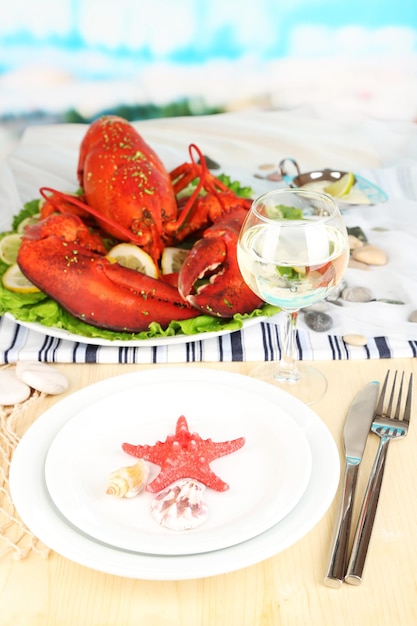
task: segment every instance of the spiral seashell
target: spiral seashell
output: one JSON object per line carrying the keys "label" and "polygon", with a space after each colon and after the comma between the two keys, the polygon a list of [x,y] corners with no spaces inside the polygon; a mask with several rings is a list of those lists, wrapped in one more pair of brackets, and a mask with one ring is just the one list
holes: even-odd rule
{"label": "spiral seashell", "polygon": [[149,473],[149,468],[143,459],[139,459],[135,465],[120,468],[112,472],[109,476],[106,490],[106,494],[112,495],[121,498],[130,498],[136,496],[145,487]]}
{"label": "spiral seashell", "polygon": [[157,494],[153,500],[151,506],[151,514],[155,521],[162,526],[171,530],[178,531],[193,529],[200,525],[207,519],[208,513],[207,505],[203,498],[204,486],[195,480],[187,478],[175,482],[171,485]]}

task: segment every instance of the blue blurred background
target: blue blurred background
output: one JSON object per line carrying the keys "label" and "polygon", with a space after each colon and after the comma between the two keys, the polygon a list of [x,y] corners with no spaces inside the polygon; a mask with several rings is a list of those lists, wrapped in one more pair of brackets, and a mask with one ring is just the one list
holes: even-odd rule
{"label": "blue blurred background", "polygon": [[135,118],[168,114],[191,114],[248,108],[281,109],[309,107],[322,114],[351,115],[356,113],[382,119],[417,119],[417,0],[350,0],[346,2],[333,0],[131,0],[0,0],[0,117],[3,124],[19,118],[88,120],[105,111],[121,106]]}

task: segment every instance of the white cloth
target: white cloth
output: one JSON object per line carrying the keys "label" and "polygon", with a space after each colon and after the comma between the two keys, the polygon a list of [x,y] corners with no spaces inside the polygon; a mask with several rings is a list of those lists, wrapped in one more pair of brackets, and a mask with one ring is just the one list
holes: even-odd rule
{"label": "white cloth", "polygon": [[[342,306],[329,305],[328,311],[335,322],[328,335],[307,330],[301,314],[299,325],[303,346],[308,346],[303,352],[303,358],[320,359],[349,358],[374,358],[415,355],[417,324],[408,321],[409,314],[417,308],[417,125],[405,122],[386,123],[362,118],[326,121],[301,110],[289,112],[253,112],[231,113],[202,117],[168,118],[134,123],[145,139],[161,156],[168,170],[189,159],[188,146],[192,142],[221,165],[221,170],[260,193],[284,184],[258,179],[261,164],[277,164],[285,157],[295,157],[302,171],[329,167],[360,174],[381,187],[389,197],[388,202],[373,206],[353,207],[344,213],[347,226],[361,226],[370,243],[383,249],[388,254],[388,263],[381,267],[373,267],[368,271],[348,269],[345,279],[348,286],[369,286],[376,300],[368,303],[346,303]],[[65,191],[74,191],[77,187],[76,173],[79,144],[86,130],[86,125],[55,125],[44,127],[29,127],[16,148],[0,166],[0,232],[9,228],[12,215],[19,211],[23,203],[39,196],[39,186],[50,186]],[[178,362],[190,360],[219,360],[218,344],[213,353],[208,350],[197,351],[200,357],[193,359],[178,346],[166,348],[138,348],[130,359],[147,362],[162,359],[174,359]],[[3,325],[0,344],[0,358],[9,363],[6,353],[22,358],[26,355],[25,348],[42,340],[26,330],[20,330],[21,352],[10,350],[16,328],[10,321]],[[256,327],[240,333],[244,345],[243,356],[245,360],[267,359],[259,347]],[[366,348],[346,348],[341,336],[352,333],[364,334],[369,340]],[[119,360],[119,356],[99,348],[97,360]],[[67,360],[61,347],[55,351],[55,360]],[[384,338],[385,349],[375,349],[375,338]],[[231,349],[227,348],[224,360],[236,360]],[[342,356],[334,348],[335,340],[337,345],[343,345]],[[404,304],[392,304],[381,300],[399,301]],[[202,335],[195,344],[205,344]]]}

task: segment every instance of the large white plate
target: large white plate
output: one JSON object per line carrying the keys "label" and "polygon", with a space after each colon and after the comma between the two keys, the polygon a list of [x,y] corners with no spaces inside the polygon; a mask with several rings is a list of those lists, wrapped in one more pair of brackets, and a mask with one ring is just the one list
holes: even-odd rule
{"label": "large white plate", "polygon": [[[76,527],[97,539],[116,547],[152,554],[189,554],[221,549],[251,538],[279,522],[299,501],[309,481],[311,470],[311,453],[305,435],[289,413],[280,407],[275,398],[265,397],[262,389],[246,386],[247,378],[241,377],[231,382],[219,372],[207,378],[205,372],[179,369],[163,375],[159,372],[150,373],[129,389],[117,390],[103,398],[99,390],[93,390],[87,403],[60,431],[52,443],[46,459],[45,472],[47,487],[56,506]],[[210,465],[213,471],[229,485],[230,490],[220,493],[210,489],[204,489],[204,498],[208,506],[209,516],[203,525],[187,532],[168,531],[155,523],[150,512],[153,494],[147,492],[130,499],[115,498],[105,494],[108,476],[115,469],[132,464],[137,460],[120,449],[123,442],[153,445],[174,432],[179,415],[185,415],[191,432],[197,432],[202,438],[223,441],[245,437],[245,445],[238,451],[214,460]],[[160,469],[152,465],[151,481]],[[60,411],[66,399],[55,410]]]}
{"label": "large white plate", "polygon": [[[68,522],[53,504],[46,486],[44,468],[49,447],[60,430],[77,412],[84,408],[93,394],[99,393],[103,398],[117,391],[128,390],[156,377],[165,382],[178,368],[128,374],[101,382],[70,395],[58,410],[53,407],[40,416],[23,437],[14,454],[10,470],[10,488],[14,503],[24,522],[41,541],[63,556],[87,567],[115,575],[152,580],[182,580],[216,575],[236,570],[257,563],[274,555],[289,547],[310,531],[324,515],[334,498],[339,481],[340,463],[336,445],[327,428],[315,413],[296,399],[271,385],[248,377],[243,377],[245,388],[253,390],[288,412],[304,433],[310,446],[312,461],[311,477],[305,493],[291,512],[275,526],[252,539],[222,550],[184,556],[157,556],[118,549],[104,544],[81,532]],[[197,368],[194,376],[217,382],[220,374],[209,369]],[[223,382],[235,386],[242,386],[242,376],[224,372],[220,376]],[[189,375],[192,368],[180,368]],[[137,401],[140,410],[139,393]]]}
{"label": "large white plate", "polygon": [[[64,329],[46,326],[35,322],[27,322],[18,320],[10,313],[5,313],[4,315],[18,324],[31,330],[47,336],[69,341],[78,342],[89,345],[113,347],[154,347],[167,345],[182,344],[201,340],[205,340],[229,334],[234,330],[226,329],[215,331],[203,332],[191,335],[182,334],[170,336],[145,339],[134,339],[128,340],[116,339],[112,340],[98,337],[88,337],[70,332]],[[242,328],[247,328],[266,319],[263,315],[258,317],[249,318],[242,321]]]}

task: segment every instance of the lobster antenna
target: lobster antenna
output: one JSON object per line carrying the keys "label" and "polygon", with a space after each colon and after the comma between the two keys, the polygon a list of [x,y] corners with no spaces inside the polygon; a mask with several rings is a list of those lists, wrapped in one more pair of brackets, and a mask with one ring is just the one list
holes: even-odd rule
{"label": "lobster antenna", "polygon": [[[97,219],[111,226],[119,231],[121,237],[142,246],[144,245],[143,239],[133,233],[128,229],[119,224],[115,221],[109,218],[72,195],[47,187],[42,187],[39,191],[42,197],[54,207],[58,212],[63,213],[65,212],[58,202],[53,196],[72,204],[92,215]],[[47,194],[54,194],[51,196]]]}

